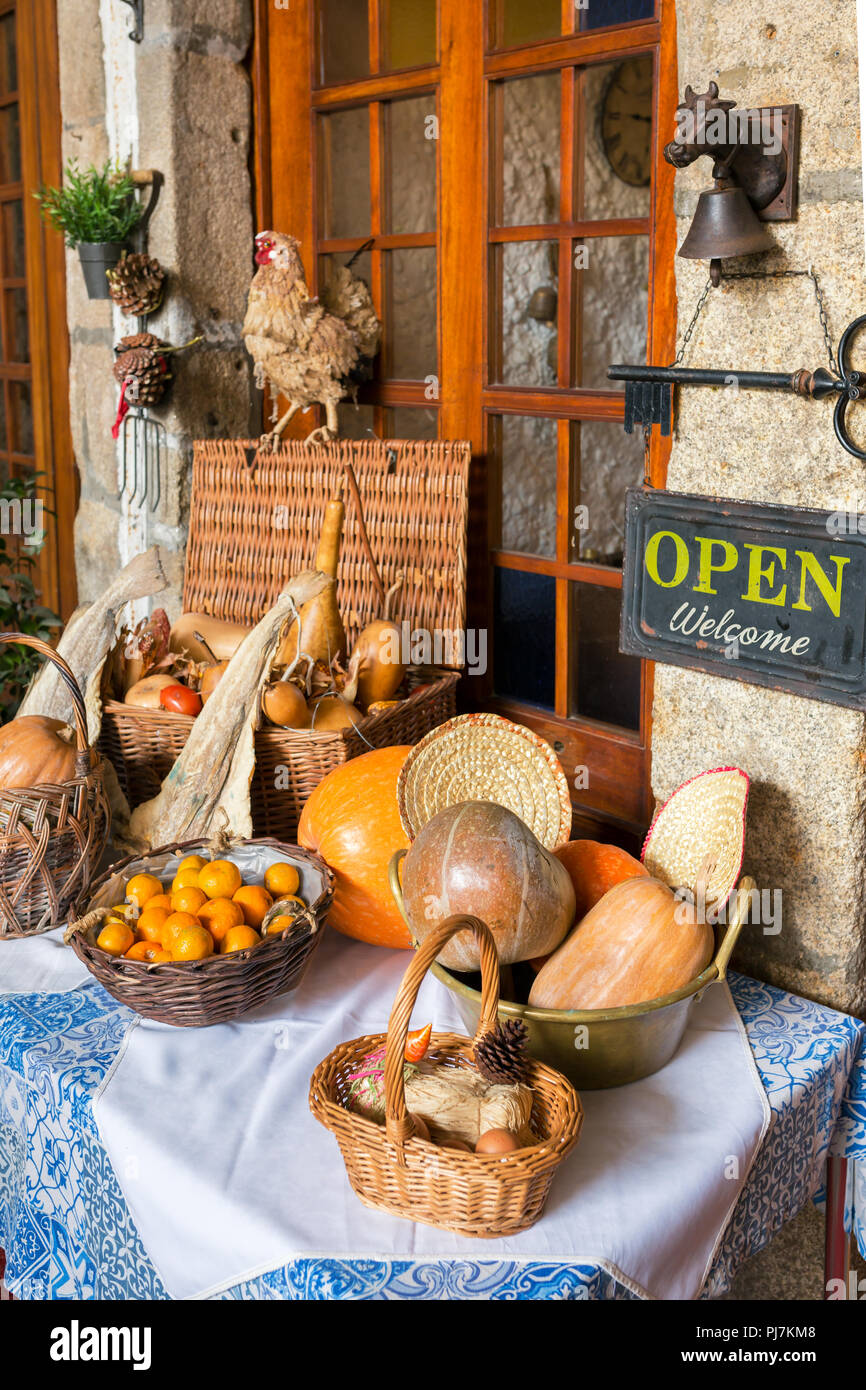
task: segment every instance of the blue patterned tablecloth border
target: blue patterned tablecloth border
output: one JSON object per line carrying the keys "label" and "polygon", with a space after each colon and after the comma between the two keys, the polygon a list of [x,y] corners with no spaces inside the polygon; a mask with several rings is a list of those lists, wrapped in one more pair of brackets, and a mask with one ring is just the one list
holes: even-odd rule
{"label": "blue patterned tablecloth border", "polygon": [[[7,1249],[7,1285],[22,1297],[44,1299],[164,1299],[168,1296],[142,1245],[92,1117],[91,1100],[120,1047],[131,1014],[93,982],[65,994],[0,996],[0,1245]],[[710,1298],[726,1291],[741,1260],[760,1249],[810,1199],[820,1184],[824,1158],[830,1150],[856,1160],[851,1166],[849,1217],[863,1252],[866,1244],[866,1024],[739,975],[729,979],[773,1112],[773,1121],[725,1236],[701,1297]],[[635,1296],[598,1267],[495,1260],[471,1261],[346,1260],[305,1257],[216,1295],[223,1299],[629,1299]]]}

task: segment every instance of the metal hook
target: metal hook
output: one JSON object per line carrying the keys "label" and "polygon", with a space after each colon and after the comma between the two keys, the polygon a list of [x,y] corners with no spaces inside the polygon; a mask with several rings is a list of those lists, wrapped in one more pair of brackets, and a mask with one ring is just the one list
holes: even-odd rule
{"label": "metal hook", "polygon": [[133,26],[130,31],[128,36],[134,43],[141,43],[144,35],[144,0],[123,0],[123,2],[129,5],[133,11]]}
{"label": "metal hook", "polygon": [[852,342],[861,328],[866,324],[866,314],[852,321],[845,330],[840,340],[837,355],[837,367],[840,379],[835,385],[840,394],[834,410],[834,430],[838,441],[849,453],[861,460],[866,459],[866,449],[862,449],[855,445],[847,430],[846,421],[847,408],[850,402],[861,398],[863,393],[861,373],[851,370],[849,360],[849,350]]}

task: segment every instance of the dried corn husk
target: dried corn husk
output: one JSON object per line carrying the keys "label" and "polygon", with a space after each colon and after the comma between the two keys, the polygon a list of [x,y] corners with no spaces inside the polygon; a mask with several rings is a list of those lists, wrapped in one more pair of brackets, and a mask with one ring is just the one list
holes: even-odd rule
{"label": "dried corn husk", "polygon": [[[97,742],[101,729],[102,707],[100,688],[103,665],[114,643],[117,617],[127,602],[161,593],[168,585],[159,548],[153,547],[127,564],[100,598],[91,604],[78,608],[68,622],[58,644],[58,652],[71,668],[84,695],[88,719],[88,736],[92,746]],[[19,715],[40,715],[73,723],[72,699],[58,669],[53,663],[45,663],[30,687],[18,711]]]}
{"label": "dried corn husk", "polygon": [[458,1138],[474,1147],[482,1133],[492,1129],[510,1129],[526,1146],[536,1142],[528,1127],[532,1104],[532,1091],[521,1083],[489,1085],[474,1069],[430,1065],[422,1067],[405,1081],[406,1107],[412,1114],[420,1116],[427,1124],[435,1143]]}
{"label": "dried corn husk", "polygon": [[223,676],[194,725],[185,746],[165,779],[157,796],[133,811],[128,839],[135,850],[210,834],[219,811],[232,834],[242,838],[251,837],[250,784],[255,764],[254,730],[258,714],[261,688],[268,679],[274,654],[286,623],[296,617],[298,608],[326,588],[327,576],[315,571],[305,571],[292,579],[274,605],[238,647]]}

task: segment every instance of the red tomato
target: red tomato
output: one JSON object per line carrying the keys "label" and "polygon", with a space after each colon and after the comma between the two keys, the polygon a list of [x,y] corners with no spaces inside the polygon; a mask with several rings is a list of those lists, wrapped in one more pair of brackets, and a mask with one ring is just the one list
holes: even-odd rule
{"label": "red tomato", "polygon": [[164,687],[160,693],[160,703],[168,711],[195,716],[202,710],[202,702],[199,695],[181,683]]}

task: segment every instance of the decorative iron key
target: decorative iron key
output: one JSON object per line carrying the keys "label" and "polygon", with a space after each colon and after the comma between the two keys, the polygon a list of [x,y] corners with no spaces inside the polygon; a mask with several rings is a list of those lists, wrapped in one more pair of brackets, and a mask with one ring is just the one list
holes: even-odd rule
{"label": "decorative iron key", "polygon": [[860,399],[866,391],[866,376],[850,368],[849,353],[852,340],[866,323],[866,314],[849,323],[840,341],[836,362],[837,376],[825,367],[812,372],[802,369],[789,373],[699,369],[676,367],[667,368],[638,365],[611,365],[608,370],[609,380],[625,381],[625,431],[632,434],[635,423],[648,427],[659,424],[662,436],[670,436],[672,426],[672,395],[674,386],[735,386],[739,389],[783,391],[815,399],[824,399],[836,393],[837,401],[834,412],[834,430],[839,443],[850,453],[860,459],[866,459],[866,449],[859,448],[849,436],[846,425],[846,413],[849,403]]}

